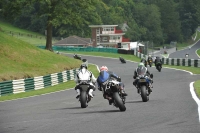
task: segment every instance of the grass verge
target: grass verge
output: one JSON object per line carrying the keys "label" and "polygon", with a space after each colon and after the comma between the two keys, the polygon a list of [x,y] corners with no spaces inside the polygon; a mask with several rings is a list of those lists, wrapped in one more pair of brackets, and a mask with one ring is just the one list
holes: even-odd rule
{"label": "grass verge", "polygon": [[198,81],[195,81],[194,85],[195,91],[199,99],[200,97],[200,80],[196,80]]}
{"label": "grass verge", "polygon": [[200,56],[200,49],[198,49],[197,52],[198,56]]}

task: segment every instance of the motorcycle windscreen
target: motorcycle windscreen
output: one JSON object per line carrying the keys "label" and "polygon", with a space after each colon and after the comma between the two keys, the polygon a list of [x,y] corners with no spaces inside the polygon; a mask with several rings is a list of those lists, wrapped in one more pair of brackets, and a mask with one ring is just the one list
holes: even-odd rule
{"label": "motorcycle windscreen", "polygon": [[143,67],[145,66],[141,66],[137,68],[137,74],[140,75],[145,75],[147,71],[147,68]]}

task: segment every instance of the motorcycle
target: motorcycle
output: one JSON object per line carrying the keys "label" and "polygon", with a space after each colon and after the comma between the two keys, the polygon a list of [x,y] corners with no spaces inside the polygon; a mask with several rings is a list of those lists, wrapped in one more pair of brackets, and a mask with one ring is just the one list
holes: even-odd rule
{"label": "motorcycle", "polygon": [[153,61],[152,59],[151,59],[148,60],[148,64],[151,68]]}
{"label": "motorcycle", "polygon": [[161,72],[161,67],[162,69],[161,64],[159,61],[156,65],[156,69],[160,72]]}
{"label": "motorcycle", "polygon": [[79,99],[81,106],[81,108],[85,108],[89,105],[88,104],[91,100],[91,96],[89,94],[89,84],[90,86],[89,81],[85,80],[81,80],[79,83],[80,94]]}
{"label": "motorcycle", "polygon": [[142,59],[141,62],[144,63],[144,66],[147,67],[147,63],[148,64],[146,60],[144,59]]}
{"label": "motorcycle", "polygon": [[[117,109],[118,107],[120,111],[125,111],[126,109],[125,104],[126,96],[125,96],[121,93],[122,91],[120,87],[120,82],[119,82],[115,79],[109,79],[103,83],[102,84],[102,91],[106,90],[105,91],[105,93],[107,93],[109,97],[113,98],[112,99],[110,105],[112,105],[113,104]],[[106,89],[103,89],[104,88]]]}
{"label": "motorcycle", "polygon": [[126,60],[124,58],[120,57],[119,56],[119,61],[120,59],[121,63],[126,63]]}
{"label": "motorcycle", "polygon": [[[138,71],[138,75],[137,79],[138,81],[136,86],[138,90],[138,92],[141,96],[142,97],[142,101],[145,102],[149,101],[149,96],[151,92],[150,83],[149,77],[147,76],[146,69],[141,69],[139,70]],[[153,78],[153,74],[152,75],[151,73],[150,78]]]}
{"label": "motorcycle", "polygon": [[76,54],[75,53],[73,57],[76,59],[77,59],[81,60],[81,56],[80,56]]}

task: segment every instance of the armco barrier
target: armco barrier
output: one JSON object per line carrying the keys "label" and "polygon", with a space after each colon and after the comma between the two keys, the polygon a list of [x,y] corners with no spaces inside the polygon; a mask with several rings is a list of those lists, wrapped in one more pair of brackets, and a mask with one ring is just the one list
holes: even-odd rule
{"label": "armco barrier", "polygon": [[179,66],[183,66],[196,67],[200,67],[200,59],[190,59],[176,58],[162,58],[162,60],[163,64],[170,65]]}
{"label": "armco barrier", "polygon": [[[200,59],[194,59],[180,58],[162,58],[162,63],[166,65],[182,66],[195,67],[200,67]],[[143,58],[147,59],[148,57],[148,56],[143,54],[139,52],[136,52],[135,55],[136,56],[140,58]]]}
{"label": "armco barrier", "polygon": [[72,70],[67,70],[59,73],[49,74],[51,75],[42,76],[31,78],[23,79],[8,81],[0,82],[0,96],[8,94],[15,94],[25,92],[32,90],[38,90],[49,86],[53,86],[63,82],[66,82],[70,80],[74,80],[76,72],[78,71],[78,69],[74,69]]}

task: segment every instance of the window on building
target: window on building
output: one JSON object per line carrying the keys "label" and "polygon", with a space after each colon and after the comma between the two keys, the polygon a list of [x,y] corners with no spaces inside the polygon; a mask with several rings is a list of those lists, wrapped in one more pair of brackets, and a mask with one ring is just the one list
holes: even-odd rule
{"label": "window on building", "polygon": [[108,40],[108,38],[106,37],[102,37],[102,41],[105,42],[109,41]]}

